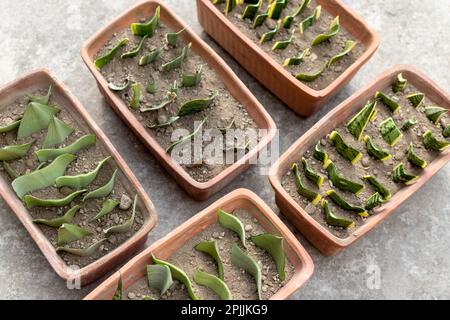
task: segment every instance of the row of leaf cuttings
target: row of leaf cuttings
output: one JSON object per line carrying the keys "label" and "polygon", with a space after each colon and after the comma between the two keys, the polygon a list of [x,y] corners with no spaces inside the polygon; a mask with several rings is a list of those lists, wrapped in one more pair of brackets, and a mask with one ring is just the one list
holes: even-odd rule
{"label": "row of leaf cuttings", "polygon": [[[170,89],[161,100],[158,104],[150,107],[140,107],[141,98],[144,90],[148,93],[154,95],[157,91],[157,84],[152,78],[143,89],[143,84],[137,82],[133,82],[129,79],[125,79],[122,84],[108,83],[109,89],[115,92],[122,92],[131,88],[131,91],[129,107],[133,110],[138,110],[143,113],[148,112],[154,112],[165,108],[175,102],[179,94],[180,86],[176,79]],[[211,106],[219,94],[218,90],[213,90],[206,98],[202,98],[190,100],[183,103],[176,114],[165,119],[157,119],[158,122],[145,125],[150,129],[162,128],[170,126],[182,118],[205,110]],[[142,37],[137,47],[120,55],[120,59],[136,58],[141,52],[146,40],[154,36],[160,20],[160,6],[155,9],[155,15],[148,21],[144,23],[133,23],[130,27],[133,35]],[[164,72],[169,72],[181,68],[188,55],[191,46],[191,42],[183,47],[179,55],[170,61],[163,63],[161,67]],[[126,38],[121,40],[110,50],[95,60],[96,67],[100,69],[114,59],[117,54],[130,40]],[[199,85],[202,80],[203,71],[203,67],[200,65],[194,74],[181,74],[181,87],[186,88],[195,87]],[[164,48],[159,48],[146,53],[142,54],[138,60],[139,66],[145,66],[160,60]],[[172,48],[176,48],[180,36],[185,30],[184,28],[177,32],[172,32],[165,34],[166,45]],[[166,149],[166,152],[170,152],[174,147],[189,140],[201,127],[207,120],[208,116],[206,116],[199,126],[189,135],[175,142]],[[235,120],[233,117],[225,127],[219,129],[224,133],[235,125]]]}
{"label": "row of leaf cuttings", "polygon": [[[233,243],[231,251],[231,263],[235,266],[242,269],[254,278],[256,284],[258,300],[262,300],[262,274],[261,267],[257,261],[250,255],[246,251],[248,246],[245,228],[243,223],[234,215],[219,209],[217,211],[218,223],[223,227],[237,234],[240,240],[240,245]],[[173,279],[177,280],[183,284],[191,300],[199,300],[200,298],[196,295],[192,281],[189,277],[181,268],[163,260],[157,258],[152,254],[153,264],[147,265],[146,268],[149,289],[156,289],[159,293],[159,299],[173,286]],[[203,241],[199,243],[194,247],[196,251],[201,252],[213,259],[217,267],[217,276],[200,270],[196,271],[193,277],[194,282],[199,285],[207,287],[211,290],[222,300],[232,300],[233,296],[224,279],[224,268],[217,241],[214,240],[210,241]],[[271,256],[276,266],[280,281],[284,281],[286,276],[285,272],[286,258],[284,248],[284,238],[277,235],[266,233],[262,233],[258,235],[250,237],[252,243],[266,252]],[[120,274],[118,284],[112,300],[122,300],[122,279]],[[152,296],[147,295],[142,297],[143,300],[155,300]]]}
{"label": "row of leaf cuttings", "polygon": [[[298,193],[314,205],[321,202],[325,219],[328,224],[335,227],[350,228],[355,227],[355,221],[339,216],[332,212],[327,200],[317,191],[309,189],[305,186],[302,180],[304,177],[315,185],[319,191],[326,177],[313,170],[303,156],[301,160],[302,172],[296,162],[292,165],[292,169]],[[369,183],[375,192],[361,205],[355,205],[345,199],[334,190],[326,191],[326,197],[342,210],[350,212],[364,218],[369,216],[370,211],[390,200],[391,196],[390,190],[373,176],[368,175],[361,178]],[[377,92],[374,98],[365,105],[346,125],[348,131],[358,142],[362,139],[365,128],[377,116],[377,106],[379,102],[387,107],[394,113],[398,112],[401,106],[396,100],[381,92]],[[343,176],[337,167],[329,158],[327,153],[321,149],[319,141],[314,148],[313,157],[322,163],[331,185],[337,189],[357,195],[364,189],[364,185],[358,182],[347,179]],[[415,109],[422,109],[427,118],[434,124],[442,128],[442,135],[446,138],[450,137],[450,125],[446,125],[440,120],[449,110],[438,106],[424,106],[425,94],[417,92],[410,94],[406,98]],[[399,128],[391,116],[390,117],[380,123],[379,130],[380,135],[389,146],[395,146],[402,138],[404,132],[409,130],[419,122],[415,119],[409,119]],[[362,153],[343,139],[338,131],[334,131],[328,136],[330,141],[339,155],[353,164],[357,163],[362,157]],[[442,152],[450,147],[450,142],[437,137],[428,129],[422,136],[422,143],[426,150],[437,152]],[[393,182],[408,185],[415,183],[420,177],[406,171],[404,163],[399,163],[394,168],[390,176]],[[366,134],[363,139],[368,155],[377,160],[384,161],[391,158],[391,154],[375,143],[371,137]],[[405,152],[408,161],[412,165],[424,170],[428,164],[415,151],[412,141]],[[403,92],[408,85],[407,81],[400,72],[396,77],[392,87],[394,93]]]}
{"label": "row of leaf cuttings", "polygon": [[[296,34],[303,34],[307,29],[311,27],[320,19],[322,7],[320,5],[316,7],[310,15],[298,22],[297,26],[294,26],[297,18],[308,8],[311,0],[304,0],[299,4],[297,9],[290,13],[286,13],[283,18],[283,12],[287,6],[289,0],[281,0],[271,1],[264,10],[262,8],[263,0],[248,0],[244,1],[234,0],[226,0],[225,12],[226,16],[238,6],[246,4],[242,12],[241,18],[250,21],[253,29],[262,26],[267,19],[272,19],[277,21],[276,26],[260,36],[259,44],[272,41],[280,30],[283,28],[290,31],[290,38],[274,42],[271,51],[284,50],[294,41]],[[323,63],[319,69],[309,73],[299,73],[294,75],[297,79],[306,82],[311,82],[319,78],[325,70],[348,55],[356,46],[358,42],[351,40],[347,40],[344,45],[342,51]],[[331,41],[340,31],[339,15],[332,20],[327,31],[316,36],[311,43],[312,47]],[[306,48],[296,56],[286,59],[283,64],[284,67],[295,65],[300,65],[311,52],[311,47]],[[213,4],[219,4],[225,2],[222,0],[213,0]]]}
{"label": "row of leaf cuttings", "polygon": [[[19,175],[8,162],[20,159],[28,154],[32,146],[36,143],[34,139],[27,143],[5,146],[0,149],[0,159],[3,163],[4,169],[13,181],[11,185],[15,193],[23,202],[27,208],[44,207],[50,208],[67,206],[77,198],[83,196],[82,203],[90,199],[106,198],[103,203],[101,210],[89,221],[98,221],[119,206],[120,201],[108,198],[114,188],[117,172],[117,168],[107,183],[100,187],[90,191],[86,188],[95,180],[101,169],[112,157],[107,157],[98,163],[97,167],[92,172],[70,176],[64,175],[67,168],[76,158],[77,151],[96,145],[96,136],[91,134],[84,135],[71,144],[64,147],[54,148],[55,146],[64,144],[65,140],[74,132],[73,128],[57,117],[60,109],[49,104],[52,91],[52,87],[50,87],[46,96],[29,96],[29,102],[23,114],[20,118],[0,128],[0,133],[4,134],[17,130],[17,141],[27,138],[43,129],[47,129],[42,147],[34,153],[40,164],[32,171]],[[63,216],[52,219],[37,219],[32,222],[57,229],[57,252],[64,252],[83,257],[92,255],[106,240],[111,234],[128,232],[134,224],[137,197],[135,198],[131,218],[123,223],[103,230],[104,237],[86,248],[71,248],[67,245],[93,234],[91,230],[72,224],[77,213],[83,205],[76,205],[69,209]],[[29,193],[52,186],[59,188],[69,188],[72,192],[63,198],[57,199],[44,199],[33,196]]]}

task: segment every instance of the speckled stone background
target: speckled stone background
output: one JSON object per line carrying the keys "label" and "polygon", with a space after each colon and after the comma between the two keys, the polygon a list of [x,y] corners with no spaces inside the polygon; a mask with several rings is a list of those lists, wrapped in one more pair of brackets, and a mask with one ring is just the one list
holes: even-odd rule
{"label": "speckled stone background", "polygon": [[[46,67],[62,80],[81,101],[124,157],[153,200],[159,214],[159,223],[150,235],[147,245],[161,237],[218,198],[239,187],[246,187],[256,192],[275,210],[274,195],[266,177],[260,175],[257,167],[252,168],[212,199],[201,203],[193,201],[184,193],[105,103],[79,54],[81,44],[99,28],[137,1],[133,0],[64,1],[60,0],[0,0],[0,37],[2,45],[0,60],[0,83],[4,84],[22,74],[37,68]],[[419,299],[450,298],[450,166],[446,165],[420,192],[413,196],[388,219],[356,245],[337,257],[327,258],[322,256],[299,234],[299,240],[311,254],[316,267],[313,277],[294,295],[293,299]],[[377,53],[343,91],[313,116],[307,119],[299,118],[250,76],[203,32],[196,18],[195,0],[164,1],[188,22],[228,63],[266,108],[280,128],[281,153],[331,109],[384,70],[396,63],[409,63],[420,68],[446,90],[450,92],[450,2],[446,0],[375,1],[363,0],[343,0],[362,15],[381,35],[381,45]],[[0,299],[80,299],[93,289],[101,280],[81,290],[69,290],[64,283],[53,271],[28,234],[4,202],[0,199]],[[28,32],[19,32],[24,25]],[[380,284],[375,281],[379,272]]]}

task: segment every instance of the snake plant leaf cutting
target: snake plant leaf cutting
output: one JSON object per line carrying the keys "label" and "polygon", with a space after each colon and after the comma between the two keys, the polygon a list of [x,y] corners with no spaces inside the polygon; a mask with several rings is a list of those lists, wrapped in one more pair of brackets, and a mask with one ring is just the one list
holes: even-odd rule
{"label": "snake plant leaf cutting", "polygon": [[0,148],[0,161],[9,161],[19,159],[26,155],[31,147],[34,143],[35,141],[33,140],[29,142],[28,143],[15,145],[6,146],[2,148]]}
{"label": "snake plant leaf cutting", "polygon": [[115,292],[112,298],[113,301],[118,301],[122,300],[122,292],[123,286],[122,281],[122,277],[119,271],[119,278],[117,287]]}
{"label": "snake plant leaf cutting", "polygon": [[338,15],[337,17],[333,19],[327,32],[321,34],[316,37],[312,42],[312,46],[318,45],[319,44],[330,39],[338,34],[340,30],[339,17]]}
{"label": "snake plant leaf cutting", "polygon": [[253,20],[261,7],[263,1],[261,0],[260,0],[256,3],[252,4],[248,4],[245,8],[242,15],[242,19],[249,19]]}
{"label": "snake plant leaf cutting", "polygon": [[53,117],[48,127],[47,134],[44,140],[42,147],[46,148],[63,143],[66,138],[75,130],[64,122],[56,117]]}
{"label": "snake plant leaf cutting", "polygon": [[190,47],[191,49],[192,43],[190,43],[184,47],[180,55],[174,59],[162,65],[163,70],[167,71],[167,72],[181,67],[188,54]]}
{"label": "snake plant leaf cutting", "polygon": [[218,246],[216,241],[204,241],[202,242],[201,242],[195,246],[195,250],[205,253],[213,257],[217,265],[219,279],[224,280],[224,270],[222,260],[219,253]]}
{"label": "snake plant leaf cutting", "polygon": [[418,123],[419,122],[415,119],[408,119],[403,125],[401,128],[402,131],[407,131],[412,128],[412,127]]}
{"label": "snake plant leaf cutting", "polygon": [[273,259],[275,263],[280,280],[283,281],[285,280],[285,272],[286,256],[284,250],[284,238],[279,236],[267,233],[265,233],[250,237],[252,241],[255,245],[269,253]]}
{"label": "snake plant leaf cutting", "polygon": [[200,82],[202,78],[203,70],[202,71],[203,67],[201,64],[197,69],[195,73],[196,74],[183,74],[182,77],[182,86],[185,87],[192,87],[197,86]]}
{"label": "snake plant leaf cutting", "polygon": [[360,141],[363,134],[368,124],[376,112],[377,101],[369,101],[347,124],[346,126],[349,132],[359,141]]}
{"label": "snake plant leaf cutting", "polygon": [[56,187],[68,187],[73,189],[78,190],[85,187],[95,180],[100,170],[107,161],[111,159],[111,156],[110,156],[100,161],[96,168],[92,171],[88,173],[72,176],[64,176],[56,178]]}
{"label": "snake plant leaf cutting", "polygon": [[371,210],[381,205],[386,202],[383,196],[377,192],[376,192],[367,199],[364,205],[365,209],[367,210]]}
{"label": "snake plant leaf cutting", "polygon": [[333,143],[335,147],[337,152],[344,158],[349,161],[353,164],[355,164],[361,159],[362,155],[362,153],[357,150],[357,149],[346,143],[342,137],[337,131],[333,131],[329,136],[329,140]]}
{"label": "snake plant leaf cutting", "polygon": [[263,24],[268,17],[268,15],[267,11],[256,16],[253,22],[253,28],[257,28],[259,26]]}
{"label": "snake plant leaf cutting", "polygon": [[45,105],[48,105],[49,103],[50,98],[52,94],[52,86],[49,86],[49,88],[46,95],[45,96],[37,95],[30,95],[28,96],[29,102],[34,102]]}
{"label": "snake plant leaf cutting", "polygon": [[203,126],[206,122],[208,118],[208,116],[207,115],[192,133],[181,138],[172,144],[166,149],[166,153],[169,153],[177,146],[187,142],[191,140],[191,138],[195,136],[201,130]]}
{"label": "snake plant leaf cutting", "polygon": [[357,43],[356,41],[351,40],[347,40],[345,43],[344,47],[342,52],[330,58],[329,62],[328,60],[327,68],[331,66],[333,64],[341,60],[347,55],[356,47]]}
{"label": "snake plant leaf cutting", "polygon": [[83,193],[87,191],[88,190],[80,190],[72,193],[63,198],[59,199],[43,199],[30,195],[26,195],[22,198],[27,208],[30,209],[36,207],[60,207],[65,206],[69,204],[77,197]]}
{"label": "snake plant leaf cutting", "polygon": [[412,164],[423,169],[427,166],[427,162],[419,157],[420,156],[415,153],[413,143],[411,142],[408,147],[407,152],[407,160]]}
{"label": "snake plant leaf cutting", "polygon": [[380,124],[380,133],[383,139],[391,146],[393,146],[397,144],[399,140],[403,137],[403,134],[400,130],[396,125],[394,121],[391,117],[389,117]]}
{"label": "snake plant leaf cutting", "polygon": [[38,224],[42,224],[50,227],[57,228],[61,227],[64,223],[71,224],[76,214],[79,210],[81,207],[80,205],[76,205],[68,210],[62,217],[51,219],[37,219],[33,220],[33,223]]}
{"label": "snake plant leaf cutting", "polygon": [[284,63],[283,64],[284,67],[292,65],[298,65],[303,61],[305,56],[309,54],[310,50],[310,48],[305,48],[298,56],[294,57],[285,59]]}
{"label": "snake plant leaf cutting", "polygon": [[135,83],[131,85],[132,93],[132,97],[131,95],[130,105],[129,105],[131,109],[136,110],[138,109],[141,99],[142,93],[142,85],[139,83]]}
{"label": "snake plant leaf cutting", "polygon": [[305,187],[301,179],[300,172],[298,167],[296,163],[294,163],[291,168],[295,176],[295,182],[297,190],[297,192],[308,200],[314,205],[316,205],[320,202],[321,198],[322,198],[320,194],[316,192]]}
{"label": "snake plant leaf cutting", "polygon": [[447,138],[450,137],[450,125],[447,126],[447,127],[443,129],[443,133],[442,131],[443,136]]}
{"label": "snake plant leaf cutting", "polygon": [[268,10],[269,18],[276,20],[279,19],[282,11],[285,7],[286,3],[287,0],[273,0],[269,6]]}
{"label": "snake plant leaf cutting", "polygon": [[418,108],[422,106],[424,103],[425,99],[425,95],[422,93],[415,93],[411,94],[406,97],[410,103],[411,103],[414,108]]}
{"label": "snake plant leaf cutting", "polygon": [[244,248],[246,248],[247,247],[246,242],[246,235],[243,223],[236,217],[235,216],[224,211],[218,208],[217,213],[218,221],[221,226],[232,231],[233,231],[238,234],[239,237]]}
{"label": "snake plant leaf cutting", "polygon": [[113,174],[109,181],[104,185],[90,192],[83,198],[83,202],[89,199],[98,198],[102,198],[108,196],[112,191],[114,187],[117,174],[118,170],[116,169],[113,173]]}
{"label": "snake plant leaf cutting", "polygon": [[78,226],[71,224],[66,223],[61,226],[58,230],[57,243],[58,246],[64,246],[72,242],[79,240],[93,234],[90,230],[82,228]]}
{"label": "snake plant leaf cutting", "polygon": [[192,283],[187,275],[184,271],[172,264],[168,262],[158,259],[153,255],[152,254],[152,258],[155,264],[163,266],[167,266],[170,269],[172,277],[173,278],[183,283],[185,286],[191,299],[194,300],[200,300],[196,295],[193,289]]}
{"label": "snake plant leaf cutting", "polygon": [[304,0],[298,7],[296,10],[289,15],[286,15],[283,20],[283,27],[287,29],[289,29],[290,28],[295,17],[301,14],[306,9],[309,4],[311,0]]}
{"label": "snake plant leaf cutting", "polygon": [[166,265],[153,264],[153,265],[146,265],[148,284],[149,288],[156,289],[160,292],[160,295],[162,295],[172,286],[173,282],[172,276],[170,268]]}
{"label": "snake plant leaf cutting", "polygon": [[392,86],[392,89],[394,93],[401,92],[403,92],[405,89],[408,83],[407,79],[404,78],[402,73],[399,73],[396,77]]}
{"label": "snake plant leaf cutting", "polygon": [[209,94],[208,98],[204,99],[196,99],[188,101],[183,104],[178,112],[177,116],[181,117],[194,114],[202,111],[209,107],[214,101],[219,94],[220,93],[216,90]]}
{"label": "snake plant leaf cutting", "polygon": [[107,239],[105,238],[100,240],[99,240],[94,243],[88,247],[83,249],[61,247],[59,247],[55,250],[58,252],[65,252],[74,255],[82,257],[88,257],[93,255],[101,246]]}
{"label": "snake plant leaf cutting", "polygon": [[400,104],[396,101],[389,97],[383,93],[379,91],[377,91],[375,95],[375,99],[382,102],[384,104],[391,110],[393,114],[397,113],[400,109]]}
{"label": "snake plant leaf cutting", "polygon": [[444,115],[448,112],[448,109],[440,107],[434,106],[428,106],[426,107],[425,108],[425,114],[429,120],[433,122],[435,124],[437,124],[443,116]]}
{"label": "snake plant leaf cutting", "polygon": [[106,236],[107,236],[112,233],[125,233],[132,229],[135,219],[138,196],[136,195],[133,202],[132,211],[131,217],[128,220],[121,224],[114,226],[111,227],[103,231]]}
{"label": "snake plant leaf cutting", "polygon": [[309,180],[315,184],[316,184],[319,189],[320,189],[323,183],[325,178],[321,175],[317,173],[308,165],[307,160],[303,157],[302,156],[301,160],[303,167],[303,169],[308,180]]}
{"label": "snake plant leaf cutting", "polygon": [[294,31],[296,30],[293,30],[289,39],[275,42],[275,43],[272,48],[272,51],[279,50],[283,50],[287,48],[292,42],[294,37]]}
{"label": "snake plant leaf cutting", "polygon": [[235,127],[235,117],[233,117],[227,126],[219,128],[219,130],[220,130],[222,134],[226,134],[234,125]]}
{"label": "snake plant leaf cutting", "polygon": [[314,10],[312,14],[306,18],[301,22],[300,21],[299,27],[300,33],[303,34],[306,30],[312,26],[319,20],[321,13],[321,6],[317,6]]}
{"label": "snake plant leaf cutting", "polygon": [[262,278],[261,269],[257,262],[250,256],[241,249],[240,249],[238,245],[233,244],[231,252],[231,260],[232,264],[238,267],[244,269],[248,273],[254,277],[257,286],[258,300],[262,300],[261,292],[262,288]]}
{"label": "snake plant leaf cutting", "polygon": [[114,199],[108,199],[103,202],[101,210],[97,213],[98,214],[89,221],[93,221],[97,220],[113,211],[120,203],[121,202]]}
{"label": "snake plant leaf cutting", "polygon": [[355,226],[355,222],[349,219],[337,215],[332,212],[327,200],[323,199],[321,203],[325,216],[325,220],[329,225],[349,229]]}
{"label": "snake plant leaf cutting", "polygon": [[137,36],[146,37],[147,37],[151,38],[154,34],[157,28],[160,18],[160,6],[159,6],[155,9],[155,13],[154,15],[148,22],[142,23],[132,23],[130,27],[133,34]]}
{"label": "snake plant leaf cutting", "polygon": [[177,32],[172,32],[166,33],[165,38],[168,45],[175,46],[177,45],[177,41],[179,37],[179,36],[187,29],[183,28]]}
{"label": "snake plant leaf cutting", "polygon": [[295,78],[306,82],[311,82],[315,80],[320,77],[320,76],[327,68],[327,63],[324,64],[324,65],[317,70],[311,73],[300,73],[295,75]]}
{"label": "snake plant leaf cutting", "polygon": [[11,179],[15,179],[20,176],[19,175],[11,166],[8,162],[3,161],[2,163],[5,171]]}
{"label": "snake plant leaf cutting", "polygon": [[138,55],[139,53],[142,49],[144,45],[145,41],[147,38],[147,36],[144,36],[140,41],[137,47],[133,49],[130,51],[126,52],[121,55],[121,58],[124,59],[132,58]]}
{"label": "snake plant leaf cutting", "polygon": [[394,169],[391,176],[393,181],[396,183],[400,183],[401,182],[407,185],[410,185],[416,182],[416,181],[419,177],[415,175],[406,172],[405,168],[403,163],[399,163]]}
{"label": "snake plant leaf cutting", "polygon": [[15,179],[12,183],[12,187],[18,197],[22,198],[25,194],[54,185],[57,178],[63,175],[67,167],[76,157],[70,154],[65,154],[58,157],[52,162],[47,166],[42,169],[26,174]]}
{"label": "snake plant leaf cutting", "polygon": [[176,94],[172,92],[168,92],[166,96],[162,99],[158,105],[151,107],[145,108],[141,108],[140,111],[143,112],[147,112],[159,110],[164,108],[172,103],[177,99],[177,95]]}
{"label": "snake plant leaf cutting", "polygon": [[382,195],[385,200],[389,200],[391,197],[391,193],[387,187],[386,187],[373,176],[367,175],[362,178],[367,181],[378,193]]}
{"label": "snake plant leaf cutting", "polygon": [[368,154],[374,158],[383,161],[390,159],[393,156],[386,151],[377,146],[370,137],[369,135],[364,136],[364,140],[366,148]]}
{"label": "snake plant leaf cutting", "polygon": [[159,58],[162,51],[162,49],[155,49],[157,50],[153,50],[142,56],[139,60],[139,66],[144,66],[156,61]]}
{"label": "snake plant leaf cutting", "polygon": [[328,153],[320,148],[320,142],[318,142],[315,146],[313,154],[314,158],[322,162],[324,170],[325,169],[326,169],[331,162],[329,159]]}
{"label": "snake plant leaf cutting", "polygon": [[330,190],[326,192],[327,195],[337,206],[346,211],[354,212],[358,214],[359,216],[363,217],[367,217],[368,215],[365,209],[359,206],[353,205],[343,198],[336,192],[334,190]]}
{"label": "snake plant leaf cutting", "polygon": [[96,135],[85,135],[76,140],[75,142],[70,145],[63,148],[55,149],[43,149],[36,151],[36,155],[41,163],[42,162],[52,160],[60,156],[65,154],[69,154],[73,155],[82,149],[90,147],[96,144]]}
{"label": "snake plant leaf cutting", "polygon": [[331,182],[333,186],[343,191],[347,191],[356,195],[364,189],[364,185],[358,183],[347,179],[341,176],[335,164],[331,162],[326,169],[328,174],[328,177]]}
{"label": "snake plant leaf cutting", "polygon": [[194,281],[198,284],[209,288],[223,300],[232,300],[232,296],[231,292],[225,282],[221,279],[215,276],[201,271],[197,271],[194,275]]}
{"label": "snake plant leaf cutting", "polygon": [[450,142],[439,140],[438,140],[430,130],[428,130],[422,135],[424,147],[428,150],[437,151],[441,152],[445,150],[449,147],[450,147]]}
{"label": "snake plant leaf cutting", "polygon": [[269,41],[273,41],[272,40],[279,30],[281,25],[281,20],[279,20],[274,28],[270,30],[262,35],[259,41],[260,44],[262,44]]}
{"label": "snake plant leaf cutting", "polygon": [[3,125],[5,126],[0,126],[0,133],[6,133],[11,131],[19,127],[20,123],[21,123],[21,119],[19,119],[9,124]]}
{"label": "snake plant leaf cutting", "polygon": [[20,123],[17,135],[17,139],[22,139],[45,128],[47,128],[53,117],[61,110],[55,107],[42,104],[35,102],[30,102],[27,106],[22,119]]}
{"label": "snake plant leaf cutting", "polygon": [[101,69],[113,59],[119,50],[121,48],[126,45],[129,41],[129,39],[127,38],[123,38],[125,39],[120,40],[115,47],[114,47],[109,51],[103,55],[96,59],[94,63],[99,70]]}
{"label": "snake plant leaf cutting", "polygon": [[178,116],[171,116],[173,117],[169,117],[165,123],[149,125],[146,126],[151,129],[157,128],[166,127],[171,125],[180,119],[180,117]]}
{"label": "snake plant leaf cutting", "polygon": [[130,86],[131,82],[128,78],[127,78],[124,83],[120,84],[116,84],[112,82],[109,82],[108,84],[108,88],[113,91],[118,92],[126,90]]}

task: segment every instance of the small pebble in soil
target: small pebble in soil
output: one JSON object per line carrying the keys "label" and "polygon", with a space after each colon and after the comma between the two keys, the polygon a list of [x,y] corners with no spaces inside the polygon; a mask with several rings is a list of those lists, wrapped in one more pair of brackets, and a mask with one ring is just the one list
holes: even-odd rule
{"label": "small pebble in soil", "polygon": [[121,198],[119,208],[122,210],[128,210],[130,208],[132,204],[132,200],[131,199],[128,195],[124,194],[123,194]]}
{"label": "small pebble in soil", "polygon": [[245,231],[249,232],[253,229],[252,225],[248,224],[246,225],[245,226]]}
{"label": "small pebble in soil", "polygon": [[136,294],[133,292],[129,292],[128,294],[128,298],[131,299],[135,299],[136,298]]}
{"label": "small pebble in soil", "polygon": [[217,238],[216,239],[220,237],[219,233],[217,232],[215,232],[212,234],[213,238]]}
{"label": "small pebble in soil", "polygon": [[365,157],[363,157],[361,161],[362,166],[366,168],[370,166],[369,160]]}
{"label": "small pebble in soil", "polygon": [[167,120],[167,115],[163,114],[160,114],[157,118],[157,122],[158,124],[162,124],[166,123],[168,119]]}

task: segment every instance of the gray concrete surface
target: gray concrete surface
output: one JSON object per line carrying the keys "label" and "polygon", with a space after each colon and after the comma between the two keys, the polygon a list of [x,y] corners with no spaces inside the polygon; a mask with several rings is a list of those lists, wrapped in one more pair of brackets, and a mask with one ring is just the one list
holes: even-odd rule
{"label": "gray concrete surface", "polygon": [[[0,36],[2,47],[0,62],[0,83],[5,83],[22,74],[37,68],[46,67],[69,86],[123,155],[153,200],[159,214],[159,223],[150,236],[147,245],[161,237],[218,198],[239,187],[246,187],[256,192],[278,213],[267,178],[259,175],[258,168],[253,167],[219,194],[204,203],[194,202],[182,191],[105,103],[79,54],[80,45],[94,32],[136,1],[132,0],[67,1],[57,0],[0,0]],[[337,257],[329,258],[323,257],[299,234],[299,239],[312,256],[316,267],[313,277],[294,295],[293,299],[387,299],[396,298],[417,299],[450,298],[450,183],[450,166],[446,165],[422,190],[412,197],[391,217],[352,248]],[[382,44],[375,56],[339,95],[312,117],[304,120],[294,114],[250,76],[203,32],[196,19],[195,0],[165,1],[194,28],[230,65],[270,113],[281,130],[281,147],[283,151],[331,109],[388,67],[397,63],[409,63],[420,68],[446,90],[450,92],[450,22],[448,18],[450,4],[448,0],[373,1],[365,0],[344,0],[347,4],[360,13],[381,35]],[[68,290],[65,283],[58,278],[25,230],[4,202],[0,199],[0,299],[80,299],[97,285],[101,280],[81,290]],[[373,286],[373,271],[380,271],[381,286]]]}

